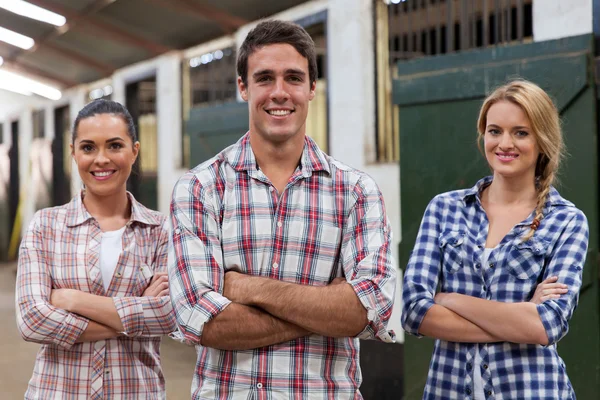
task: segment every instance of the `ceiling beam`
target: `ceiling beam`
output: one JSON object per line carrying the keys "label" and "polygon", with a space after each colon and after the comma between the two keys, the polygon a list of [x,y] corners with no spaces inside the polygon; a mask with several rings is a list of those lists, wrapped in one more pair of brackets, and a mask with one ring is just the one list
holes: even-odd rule
{"label": "ceiling beam", "polygon": [[243,26],[249,23],[249,21],[243,18],[234,15],[206,4],[200,4],[191,0],[150,0],[164,7],[180,13],[189,14],[218,24],[224,32],[231,33]]}
{"label": "ceiling beam", "polygon": [[60,47],[48,42],[44,42],[42,48],[52,51],[68,59],[87,66],[95,69],[107,75],[111,75],[114,71],[115,67],[86,56],[63,47]]}
{"label": "ceiling beam", "polygon": [[[98,31],[103,35],[119,42],[125,42],[137,47],[143,48],[155,56],[159,55],[171,50],[171,48],[151,41],[129,32],[113,24],[101,21],[75,12],[48,0],[29,0],[27,1],[38,6],[62,15],[66,17],[68,22],[69,28],[75,27],[77,22],[83,22],[88,26]],[[101,1],[96,9],[109,4],[113,1]]]}
{"label": "ceiling beam", "polygon": [[15,72],[22,72],[29,75],[35,75],[44,78],[48,80],[54,81],[66,87],[70,87],[74,86],[78,84],[78,82],[67,79],[62,76],[55,75],[47,72],[35,67],[23,64],[22,62],[6,61],[3,65],[7,66],[11,70]]}

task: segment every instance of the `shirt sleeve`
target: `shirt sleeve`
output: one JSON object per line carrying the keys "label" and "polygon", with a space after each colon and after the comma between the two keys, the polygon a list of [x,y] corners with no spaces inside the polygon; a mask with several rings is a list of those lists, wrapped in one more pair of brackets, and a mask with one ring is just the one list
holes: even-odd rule
{"label": "shirt sleeve", "polygon": [[42,344],[54,344],[66,349],[71,348],[86,329],[89,323],[88,319],[55,307],[50,304],[50,298],[52,289],[51,268],[42,245],[44,239],[40,227],[40,211],[34,217],[21,243],[18,261],[18,269],[16,281],[16,303],[17,323],[19,331],[24,340]]}
{"label": "shirt sleeve", "polygon": [[[140,336],[148,337],[153,336],[161,336],[173,332],[176,328],[175,318],[169,296],[155,297],[114,297],[113,300],[118,313],[124,328],[124,334],[131,337]],[[157,243],[156,251],[152,266],[154,273],[167,271],[167,263],[169,240],[169,231],[166,221],[160,228],[160,232]]]}
{"label": "shirt sleeve", "polygon": [[578,303],[579,295],[582,283],[582,274],[587,252],[589,232],[587,220],[585,216],[581,211],[577,210],[560,236],[553,250],[548,264],[545,271],[543,279],[553,276],[558,276],[558,282],[568,285],[568,293],[561,295],[559,299],[550,299],[536,306],[547,334],[549,346],[555,343],[567,334],[569,327],[568,323]]}
{"label": "shirt sleeve", "polygon": [[408,333],[420,337],[419,328],[426,314],[434,304],[434,299],[441,269],[441,253],[439,245],[439,222],[441,218],[442,205],[437,196],[428,205],[423,216],[415,244],[404,275],[403,286],[403,307],[401,320],[404,328]]}
{"label": "shirt sleeve", "polygon": [[222,295],[224,278],[223,260],[220,237],[219,211],[211,194],[193,174],[189,173],[181,178],[174,188],[171,205],[171,216],[172,230],[168,261],[170,293],[173,309],[175,313],[177,325],[185,341],[190,344],[200,344],[204,325],[225,309],[232,302]]}
{"label": "shirt sleeve", "polygon": [[385,342],[395,342],[395,333],[387,328],[388,322],[392,313],[396,288],[396,279],[397,273],[391,253],[392,234],[390,224],[386,214],[383,198],[374,181],[369,178],[358,182],[353,193],[356,199],[355,205],[351,211],[344,230],[341,255],[346,278],[354,290],[361,303],[367,311],[368,324],[357,336],[362,339],[375,339]]}

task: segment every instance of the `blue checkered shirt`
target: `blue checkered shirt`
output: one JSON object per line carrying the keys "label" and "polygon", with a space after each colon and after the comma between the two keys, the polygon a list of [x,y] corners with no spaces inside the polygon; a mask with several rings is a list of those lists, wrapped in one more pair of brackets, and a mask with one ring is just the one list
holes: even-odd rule
{"label": "blue checkered shirt", "polygon": [[[474,367],[481,368],[485,399],[549,399],[576,399],[565,369],[565,364],[558,354],[556,344],[568,331],[568,323],[577,304],[588,243],[588,224],[584,214],[552,187],[543,210],[544,217],[538,229],[530,240],[523,242],[522,238],[529,230],[534,214],[515,226],[492,252],[486,265],[481,265],[489,224],[480,199],[481,189],[490,184],[493,177],[482,178],[472,189],[453,191],[435,196],[426,209],[404,277],[402,323],[408,333],[416,335],[426,313],[434,304],[434,297],[439,284],[442,292],[452,292],[502,302],[525,302],[531,299],[539,282],[554,275],[569,288],[568,293],[555,300],[549,300],[536,307],[549,339],[549,346],[502,342],[496,343],[457,343],[436,339],[423,399],[470,399],[473,395]],[[483,361],[478,366],[474,365],[476,351]]]}

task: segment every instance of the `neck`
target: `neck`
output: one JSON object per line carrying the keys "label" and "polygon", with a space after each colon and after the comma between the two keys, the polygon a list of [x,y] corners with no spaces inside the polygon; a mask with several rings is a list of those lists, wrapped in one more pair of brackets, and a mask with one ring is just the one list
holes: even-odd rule
{"label": "neck", "polygon": [[99,196],[88,190],[85,191],[83,202],[87,210],[94,218],[99,219],[114,217],[121,217],[127,220],[131,215],[131,208],[125,186],[124,188],[113,194],[105,196]]}
{"label": "neck", "polygon": [[534,177],[529,175],[516,178],[508,178],[498,174],[494,174],[494,178],[487,191],[488,196],[487,200],[492,203],[509,205],[537,203],[537,192],[534,181]]}
{"label": "neck", "polygon": [[264,174],[272,180],[272,175],[278,176],[285,175],[289,178],[293,174],[299,163],[303,152],[305,139],[304,134],[298,134],[286,141],[279,143],[275,143],[263,139],[260,135],[251,133],[250,131],[250,144],[254,153],[257,162]]}

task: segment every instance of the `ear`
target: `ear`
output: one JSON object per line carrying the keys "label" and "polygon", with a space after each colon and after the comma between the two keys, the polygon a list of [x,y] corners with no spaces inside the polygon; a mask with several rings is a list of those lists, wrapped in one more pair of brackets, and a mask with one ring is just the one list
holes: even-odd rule
{"label": "ear", "polygon": [[140,145],[139,141],[136,141],[133,146],[133,148],[132,150],[134,155],[132,165],[134,164],[137,159],[137,158],[139,154]]}
{"label": "ear", "polygon": [[311,84],[309,98],[310,101],[312,101],[315,96],[316,86],[316,81],[313,81]]}
{"label": "ear", "polygon": [[247,87],[244,83],[241,77],[238,77],[237,80],[238,89],[243,100],[247,102],[248,100],[248,96]]}

